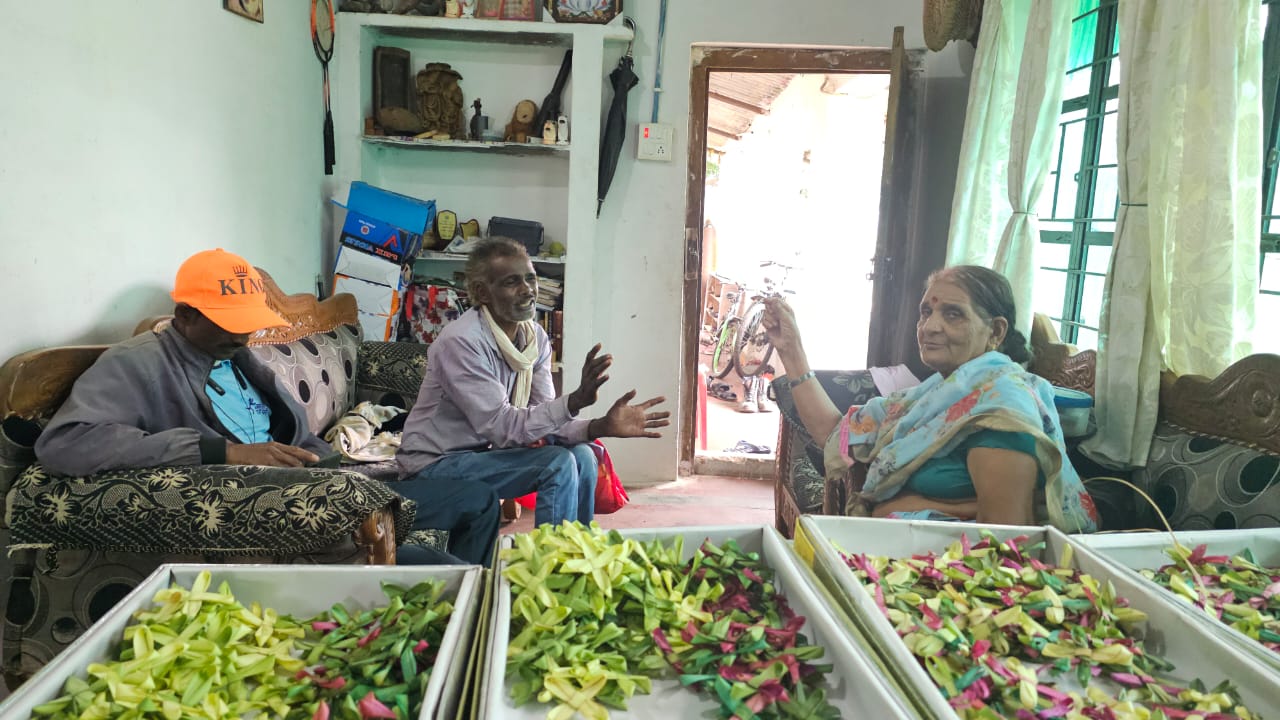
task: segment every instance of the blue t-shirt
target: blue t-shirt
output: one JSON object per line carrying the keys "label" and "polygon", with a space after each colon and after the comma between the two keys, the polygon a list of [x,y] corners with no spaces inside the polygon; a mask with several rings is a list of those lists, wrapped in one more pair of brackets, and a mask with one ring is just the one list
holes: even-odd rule
{"label": "blue t-shirt", "polygon": [[260,394],[233,366],[229,359],[215,362],[204,390],[210,399],[217,418],[241,443],[248,444],[269,442],[273,440],[270,434],[271,416],[270,407],[264,403]]}
{"label": "blue t-shirt", "polygon": [[[982,429],[970,435],[948,454],[931,458],[912,474],[903,489],[928,497],[946,500],[957,500],[976,497],[976,491],[968,470],[967,459],[969,450],[980,447],[1012,450],[1036,457],[1034,438],[1027,433]],[[1037,489],[1044,488],[1045,476],[1037,469]]]}

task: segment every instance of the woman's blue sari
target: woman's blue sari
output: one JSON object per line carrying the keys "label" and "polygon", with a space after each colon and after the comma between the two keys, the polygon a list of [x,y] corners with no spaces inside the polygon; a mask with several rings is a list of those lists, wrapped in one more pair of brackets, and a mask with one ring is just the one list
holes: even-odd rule
{"label": "woman's blue sari", "polygon": [[825,466],[843,473],[856,461],[870,463],[861,495],[850,499],[849,514],[868,515],[871,506],[897,495],[914,472],[932,457],[949,453],[969,435],[981,429],[1026,433],[1035,439],[1035,459],[1046,480],[1043,500],[1036,508],[1037,521],[1045,521],[1066,532],[1091,532],[1097,530],[1097,513],[1090,497],[1068,459],[1050,384],[1046,380],[1026,371],[1002,353],[991,351],[967,362],[945,378],[936,373],[920,385],[849,409],[826,443]]}

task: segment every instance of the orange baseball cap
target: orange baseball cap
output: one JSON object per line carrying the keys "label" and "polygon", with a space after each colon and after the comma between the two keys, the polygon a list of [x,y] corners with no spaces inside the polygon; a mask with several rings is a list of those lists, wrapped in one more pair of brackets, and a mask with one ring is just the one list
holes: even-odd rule
{"label": "orange baseball cap", "polygon": [[198,253],[187,259],[178,269],[171,298],[176,302],[184,303],[198,310],[221,328],[229,332],[239,334],[252,333],[265,328],[287,325],[286,321],[269,307],[261,274],[243,258],[219,248]]}

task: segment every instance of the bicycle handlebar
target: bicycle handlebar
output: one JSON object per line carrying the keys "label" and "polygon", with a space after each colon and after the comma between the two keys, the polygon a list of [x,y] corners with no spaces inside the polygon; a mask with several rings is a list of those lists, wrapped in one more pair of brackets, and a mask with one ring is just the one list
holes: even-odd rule
{"label": "bicycle handlebar", "polygon": [[775,266],[782,268],[785,270],[790,270],[795,269],[795,266],[790,266],[771,260],[767,260],[760,263],[760,267],[764,267]]}

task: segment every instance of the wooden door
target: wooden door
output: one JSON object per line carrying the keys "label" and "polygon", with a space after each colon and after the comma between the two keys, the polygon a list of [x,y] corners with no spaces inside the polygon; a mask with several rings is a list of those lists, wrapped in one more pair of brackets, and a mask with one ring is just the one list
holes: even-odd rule
{"label": "wooden door", "polygon": [[[679,424],[680,474],[690,474],[695,451],[696,429],[699,336],[706,288],[702,286],[704,203],[710,74],[716,72],[828,73],[890,73],[893,51],[887,48],[817,48],[707,45],[696,44],[692,53],[688,172],[683,290],[682,376]],[[894,84],[901,84],[912,72],[917,75],[921,52],[901,50],[902,28],[897,28],[898,64],[907,69]],[[915,82],[907,93],[890,91],[891,103],[906,104],[919,101],[914,89],[923,83]],[[911,138],[894,141],[895,156],[915,157],[914,150],[904,144],[915,141],[914,132]],[[914,112],[895,111],[890,108],[890,116],[914,117]],[[905,212],[907,206],[895,204],[895,212]],[[862,360],[851,357],[850,367]],[[910,181],[912,174],[908,171],[903,178]]]}
{"label": "wooden door", "polygon": [[919,297],[928,274],[944,260],[945,243],[940,244],[944,255],[939,255],[936,243],[928,243],[919,237],[916,224],[920,163],[919,114],[924,96],[923,51],[905,49],[903,27],[895,27],[890,55],[890,85],[887,111],[877,243],[872,276],[873,286],[867,367],[907,364],[920,377],[929,371],[920,363],[915,336],[915,322]]}

